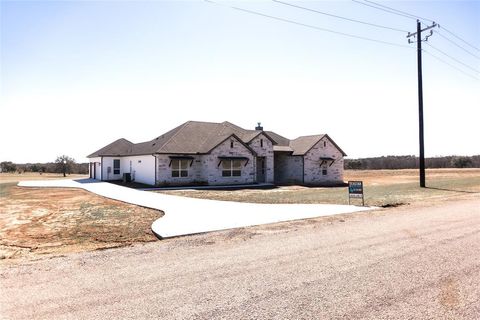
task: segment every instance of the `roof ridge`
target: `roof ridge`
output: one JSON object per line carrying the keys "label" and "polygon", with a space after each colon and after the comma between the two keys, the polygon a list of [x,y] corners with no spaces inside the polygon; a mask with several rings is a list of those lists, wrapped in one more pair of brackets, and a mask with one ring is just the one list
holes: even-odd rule
{"label": "roof ridge", "polygon": [[243,133],[245,133],[245,131],[248,131],[248,130],[243,128],[228,121],[224,121],[223,123],[222,121],[222,125],[227,126],[233,129],[237,129],[237,130],[239,129],[243,131],[244,131]]}
{"label": "roof ridge", "polygon": [[203,142],[200,146],[199,149],[202,149],[213,136],[223,137],[228,138],[228,137],[224,132],[222,135],[223,129],[226,125],[224,124],[228,121],[225,121],[221,123],[210,123],[212,124],[216,124],[218,128],[218,126],[222,126],[223,128],[220,128],[220,130],[208,135],[208,136]]}
{"label": "roof ridge", "polygon": [[322,137],[326,135],[327,134],[316,134],[312,135],[308,135],[300,136],[294,139],[291,140],[296,140],[300,138],[318,137],[322,136],[320,137]]}
{"label": "roof ridge", "polygon": [[156,149],[156,153],[157,152],[171,141],[175,136],[179,134],[179,133],[184,127],[194,121],[188,121],[177,127],[178,129],[172,136],[159,147]]}

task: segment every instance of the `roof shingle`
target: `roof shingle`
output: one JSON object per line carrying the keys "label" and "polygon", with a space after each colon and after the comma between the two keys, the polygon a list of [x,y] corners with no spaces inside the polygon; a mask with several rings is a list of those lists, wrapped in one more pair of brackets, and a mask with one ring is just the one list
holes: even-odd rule
{"label": "roof shingle", "polygon": [[134,144],[125,139],[119,139],[89,155],[89,158],[101,156],[127,156],[151,154],[157,153],[166,154],[204,154],[208,153],[223,141],[232,136],[238,137],[242,143],[247,144],[257,136],[262,133],[270,139],[274,145],[274,151],[292,151],[294,155],[303,155],[321,139],[326,135],[305,136],[290,140],[272,131],[266,131],[246,130],[229,122],[215,123],[207,122],[189,121],[150,141]]}

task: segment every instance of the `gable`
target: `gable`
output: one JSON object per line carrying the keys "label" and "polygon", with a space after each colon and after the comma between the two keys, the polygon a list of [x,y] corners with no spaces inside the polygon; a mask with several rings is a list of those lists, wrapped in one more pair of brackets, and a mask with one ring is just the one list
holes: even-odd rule
{"label": "gable", "polygon": [[[304,155],[308,154],[310,152],[314,149],[318,149],[319,148],[323,150],[328,150],[332,148],[338,153],[342,156],[346,156],[345,152],[341,149],[338,146],[329,136],[325,134],[325,135],[313,144],[311,148],[302,155]],[[324,143],[326,143],[326,146],[324,146]]]}
{"label": "gable", "polygon": [[233,141],[234,143],[234,147],[241,145],[245,150],[254,155],[256,155],[256,152],[249,146],[243,142],[240,138],[233,134],[226,138],[221,141],[206,153],[210,153],[219,148],[226,148],[226,147],[230,148],[230,142]]}

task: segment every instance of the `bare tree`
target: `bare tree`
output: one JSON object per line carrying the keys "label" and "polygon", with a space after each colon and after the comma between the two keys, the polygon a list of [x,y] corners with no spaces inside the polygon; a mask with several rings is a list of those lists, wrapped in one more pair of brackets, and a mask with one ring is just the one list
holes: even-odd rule
{"label": "bare tree", "polygon": [[58,156],[56,160],[55,161],[57,172],[59,172],[63,173],[63,175],[65,178],[67,173],[70,174],[73,166],[75,164],[75,160],[72,158],[66,155],[61,155],[63,156]]}

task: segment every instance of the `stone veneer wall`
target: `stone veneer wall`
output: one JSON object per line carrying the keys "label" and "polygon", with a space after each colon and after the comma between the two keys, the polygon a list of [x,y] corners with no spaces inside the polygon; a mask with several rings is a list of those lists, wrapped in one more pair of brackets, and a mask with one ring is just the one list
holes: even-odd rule
{"label": "stone veneer wall", "polygon": [[[258,157],[265,157],[265,170],[266,168],[265,177],[265,182],[270,183],[274,183],[274,158],[273,145],[271,141],[263,134],[259,134],[258,136],[249,143],[249,146],[256,152]],[[256,165],[256,161],[254,161],[254,167],[255,175],[257,170]],[[261,140],[263,140],[263,148],[262,145]]]}
{"label": "stone veneer wall", "polygon": [[[328,138],[324,137],[304,156],[304,184],[311,185],[326,185],[343,183],[344,160],[342,154]],[[330,167],[330,162],[326,165],[322,166],[327,169],[327,175],[322,175],[321,157],[328,157],[336,159]]]}
{"label": "stone veneer wall", "polygon": [[[226,140],[215,148],[210,154],[202,155],[193,155],[194,159],[188,162],[193,164],[188,169],[188,177],[172,177],[171,174],[170,160],[169,155],[157,155],[157,185],[163,186],[174,185],[199,185],[204,184],[215,185],[246,184],[255,182],[255,159],[251,152],[240,142],[234,138]],[[250,160],[242,160],[242,175],[238,177],[222,177],[222,165],[218,166],[220,160],[217,158],[220,156],[233,156],[246,157]],[[233,140],[234,144],[233,148],[230,147],[230,140]]]}

